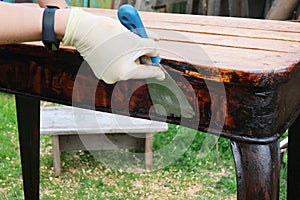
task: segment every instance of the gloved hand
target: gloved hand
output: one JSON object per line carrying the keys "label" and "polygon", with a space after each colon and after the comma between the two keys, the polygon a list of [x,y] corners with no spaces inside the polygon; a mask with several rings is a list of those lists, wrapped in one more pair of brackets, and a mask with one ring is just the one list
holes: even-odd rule
{"label": "gloved hand", "polygon": [[91,67],[95,75],[107,83],[111,84],[121,80],[136,79],[155,78],[162,81],[165,77],[164,72],[158,67],[146,65],[138,64],[138,58],[142,56],[158,56],[158,48],[157,43],[150,39],[141,38],[128,30],[117,21],[111,18],[91,14],[78,8],[72,8],[70,13],[64,37],[62,41],[66,45],[75,46],[78,51]]}

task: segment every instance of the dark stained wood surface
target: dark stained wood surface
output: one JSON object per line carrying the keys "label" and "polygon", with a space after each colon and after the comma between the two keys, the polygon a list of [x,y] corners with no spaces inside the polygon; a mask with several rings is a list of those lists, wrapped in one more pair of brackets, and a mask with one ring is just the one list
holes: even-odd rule
{"label": "dark stained wood surface", "polygon": [[300,129],[300,117],[299,115],[297,119],[294,123],[290,128],[289,130],[288,149],[288,176],[287,181],[288,185],[287,192],[287,199],[289,200],[296,199],[299,197],[300,193],[300,184],[299,180],[300,174],[299,170],[300,164],[300,152],[299,147],[300,133],[299,135]]}
{"label": "dark stained wood surface", "polygon": [[40,117],[40,99],[36,98],[21,96],[16,95],[16,102],[18,125],[19,139],[21,160],[22,166],[22,171],[24,190],[24,196],[26,200],[35,200],[39,199],[39,171],[40,167],[39,163],[40,153],[39,155],[40,143],[40,125],[39,121]]}
{"label": "dark stained wood surface", "polygon": [[245,199],[250,200],[254,199],[265,200],[275,200],[279,199],[279,179],[280,175],[279,152],[279,141],[267,144],[260,145],[255,144],[240,142],[232,141],[231,146],[234,157],[236,168],[236,177],[238,190],[237,191],[237,195],[238,199],[244,200]]}
{"label": "dark stained wood surface", "polygon": [[[145,13],[141,13],[145,26],[160,36],[160,45],[164,64],[176,81],[180,80],[175,76],[183,76],[189,81],[188,86],[177,81],[200,116],[200,122],[192,120],[186,125],[192,128],[207,131],[212,121],[216,124],[215,128],[210,128],[210,132],[218,134],[221,126],[222,135],[231,138],[239,138],[245,136],[247,140],[258,137],[262,142],[275,139],[285,130],[299,112],[300,95],[297,91],[300,84],[300,23],[233,18],[171,14],[165,14]],[[36,96],[42,99],[70,105],[75,104],[81,107],[95,106],[98,110],[126,114],[129,108],[131,116],[149,118],[149,110],[152,104],[144,80],[137,80],[121,82],[116,85],[107,85],[97,80],[87,65],[81,65],[83,60],[73,47],[62,47],[58,52],[49,52],[39,43],[24,43],[26,44],[4,45],[0,47],[0,90]],[[89,12],[116,18],[116,11],[95,9],[88,9]],[[180,123],[180,119],[170,115],[167,122]],[[74,96],[73,86],[75,79],[80,92]],[[129,93],[137,85],[144,85],[132,94]],[[84,74],[76,75],[79,68]],[[156,120],[165,120],[157,115]],[[130,104],[123,99],[130,98]],[[114,111],[110,110],[113,102]],[[197,98],[192,98],[193,94]]]}

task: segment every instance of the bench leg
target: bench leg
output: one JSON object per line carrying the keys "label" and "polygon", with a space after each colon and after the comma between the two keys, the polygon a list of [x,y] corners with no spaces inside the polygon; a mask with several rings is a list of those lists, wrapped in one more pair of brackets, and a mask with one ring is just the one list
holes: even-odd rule
{"label": "bench leg", "polygon": [[272,143],[263,145],[257,144],[252,144],[241,142],[231,141],[231,146],[234,157],[236,168],[237,192],[237,196],[239,200],[275,200],[279,199],[279,185],[280,169],[279,140]]}
{"label": "bench leg", "polygon": [[39,166],[40,134],[40,100],[36,98],[21,96],[16,95],[16,102],[17,114],[19,137],[20,149],[22,168],[23,183],[24,187],[24,192],[25,200],[39,200]]}
{"label": "bench leg", "polygon": [[287,192],[287,199],[291,200],[298,199],[299,199],[300,195],[300,145],[299,147],[300,141],[300,114],[297,119],[291,127],[290,126],[288,137],[289,137],[288,142],[288,176],[287,183],[288,181]]}
{"label": "bench leg", "polygon": [[152,161],[153,157],[152,152],[152,148],[153,134],[151,133],[146,133],[145,136],[146,136],[145,139],[145,162],[146,170],[148,171],[152,171]]}
{"label": "bench leg", "polygon": [[60,156],[61,154],[59,140],[59,136],[57,135],[53,135],[52,138],[52,150],[53,162],[54,170],[54,174],[56,177],[60,176],[61,172],[61,165]]}

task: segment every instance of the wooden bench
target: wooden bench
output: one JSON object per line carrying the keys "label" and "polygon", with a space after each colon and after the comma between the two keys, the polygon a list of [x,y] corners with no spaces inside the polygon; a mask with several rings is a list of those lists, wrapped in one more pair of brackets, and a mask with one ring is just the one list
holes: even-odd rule
{"label": "wooden bench", "polygon": [[61,173],[61,168],[60,155],[62,151],[82,150],[86,151],[93,150],[108,150],[131,149],[142,149],[145,153],[145,164],[146,170],[152,170],[152,137],[154,132],[163,132],[168,130],[168,126],[167,123],[153,121],[117,115],[113,114],[82,109],[65,106],[50,106],[41,108],[41,128],[40,130],[42,135],[52,135],[52,147],[54,171],[55,176],[59,176]]}

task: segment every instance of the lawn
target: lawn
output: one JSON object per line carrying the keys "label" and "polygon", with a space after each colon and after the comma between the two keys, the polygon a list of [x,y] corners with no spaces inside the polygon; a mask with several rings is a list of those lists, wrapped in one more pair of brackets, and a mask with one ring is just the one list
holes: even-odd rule
{"label": "lawn", "polygon": [[[160,166],[155,164],[157,171],[138,173],[133,170],[123,168],[119,170],[98,160],[94,156],[87,152],[78,151],[76,152],[62,152],[62,174],[57,178],[53,176],[53,170],[51,150],[51,138],[47,136],[41,136],[41,156],[40,163],[41,167],[40,182],[40,197],[44,200],[57,199],[61,200],[90,199],[110,199],[115,200],[130,199],[197,199],[201,200],[210,199],[236,199],[236,192],[235,173],[233,159],[231,153],[229,140],[222,138],[218,138],[219,150],[219,162],[217,163],[215,144],[209,151],[207,149],[203,155],[203,147],[202,142],[207,138],[207,134],[199,132],[173,125],[169,125],[169,131],[163,134],[159,133],[155,134],[153,146],[154,152],[158,152],[168,144],[174,140],[183,141],[186,135],[193,135],[193,140],[180,156],[177,156],[167,164]],[[23,199],[21,167],[20,160],[15,105],[13,95],[4,94],[0,93],[0,199],[9,200]],[[286,199],[286,164],[287,160],[285,155],[281,173],[281,199]],[[180,145],[173,148],[182,148],[181,143],[175,143]],[[167,155],[161,155],[161,160],[164,160]],[[106,155],[109,152],[101,152]],[[114,155],[110,151],[109,156]]]}

